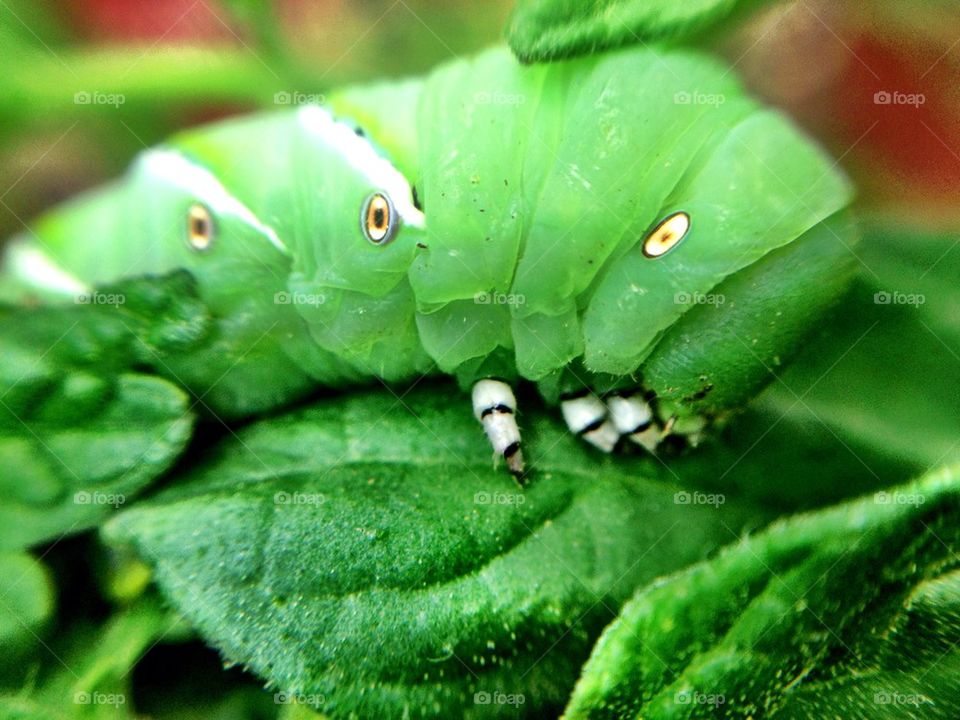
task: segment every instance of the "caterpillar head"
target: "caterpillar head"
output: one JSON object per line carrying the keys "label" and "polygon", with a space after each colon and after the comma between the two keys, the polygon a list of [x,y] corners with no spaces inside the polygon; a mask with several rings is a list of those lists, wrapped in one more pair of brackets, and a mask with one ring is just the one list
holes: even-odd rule
{"label": "caterpillar head", "polygon": [[227,173],[216,172],[195,154],[184,152],[184,147],[174,146],[147,151],[140,156],[132,168],[128,212],[131,234],[142,239],[139,250],[145,266],[156,272],[181,267],[190,270],[197,280],[200,293],[211,307],[221,311],[257,303],[269,305],[275,292],[284,288],[290,262],[290,253],[281,229],[274,226],[250,193],[249,187]]}
{"label": "caterpillar head", "polygon": [[416,206],[411,182],[377,149],[373,142],[350,125],[337,121],[325,108],[307,106],[298,110],[293,152],[304,176],[296,182],[298,221],[295,231],[294,271],[317,286],[353,290],[376,296],[386,294],[405,276],[425,238],[423,213]]}
{"label": "caterpillar head", "polygon": [[424,237],[422,213],[414,206],[411,183],[367,139],[317,106],[306,106],[295,111],[251,119],[232,120],[176,138],[172,145],[143,153],[131,171],[137,230],[147,238],[146,254],[153,255],[150,267],[187,267],[197,277],[205,299],[217,306],[255,295],[271,302],[275,292],[286,290],[292,273],[294,284],[321,292],[334,288],[354,290],[375,296],[388,292],[405,275]]}

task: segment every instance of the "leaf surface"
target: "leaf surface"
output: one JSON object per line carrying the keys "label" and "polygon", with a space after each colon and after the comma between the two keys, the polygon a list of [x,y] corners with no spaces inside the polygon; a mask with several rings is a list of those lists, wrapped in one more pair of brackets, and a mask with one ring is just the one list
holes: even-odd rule
{"label": "leaf surface", "polygon": [[187,393],[166,380],[136,371],[143,358],[162,350],[172,354],[203,336],[203,315],[192,305],[176,299],[181,280],[171,278],[136,281],[100,297],[124,297],[120,305],[81,304],[57,307],[0,307],[0,468],[0,548],[20,548],[83,530],[125,503],[172,464],[191,436],[195,418]]}
{"label": "leaf surface", "polygon": [[795,516],[724,550],[717,556],[640,591],[598,641],[565,714],[569,718],[668,718],[957,717],[960,658],[960,565],[956,551],[960,537],[960,478],[955,467],[933,473],[917,482],[813,514]]}
{"label": "leaf surface", "polygon": [[731,537],[747,518],[743,507],[684,503],[676,500],[677,487],[644,479],[641,462],[600,460],[551,420],[538,415],[523,417],[527,452],[538,473],[530,486],[521,490],[501,468],[495,470],[474,420],[464,406],[449,407],[448,393],[434,389],[399,397],[386,392],[354,395],[254,425],[214,450],[206,462],[170,489],[111,520],[104,530],[108,542],[131,543],[154,568],[157,581],[173,603],[230,662],[243,663],[274,686],[333,717],[418,715],[489,714],[483,698],[524,697],[510,707],[526,714],[559,709],[595,634],[636,586],[699,558]]}
{"label": "leaf surface", "polygon": [[519,0],[507,28],[508,41],[516,54],[523,62],[540,62],[594,52],[631,43],[647,43],[668,40],[680,40],[709,30],[738,12],[745,12],[770,0],[600,0]]}

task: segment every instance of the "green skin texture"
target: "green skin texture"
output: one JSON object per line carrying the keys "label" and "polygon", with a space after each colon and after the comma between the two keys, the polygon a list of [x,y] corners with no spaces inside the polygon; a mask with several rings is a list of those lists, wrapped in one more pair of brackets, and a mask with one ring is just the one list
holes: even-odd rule
{"label": "green skin texture", "polygon": [[[852,193],[829,159],[778,114],[757,106],[723,67],[698,53],[641,48],[527,68],[500,48],[444,66],[423,79],[347,89],[332,95],[330,108],[338,120],[357,126],[415,187],[425,215],[425,228],[402,225],[390,244],[375,246],[362,235],[359,210],[377,188],[332,145],[304,131],[297,110],[248,116],[184,133],[165,145],[211,173],[260,223],[217,213],[217,204],[155,174],[149,163],[136,162],[125,179],[47,214],[33,229],[46,253],[74,275],[96,285],[127,276],[187,268],[219,325],[210,342],[159,363],[157,369],[207,397],[208,408],[227,417],[253,414],[296,399],[319,385],[338,388],[378,378],[399,384],[436,371],[454,375],[464,388],[487,376],[536,381],[549,402],[571,383],[604,389],[645,385],[685,415],[718,413],[747,401],[769,378],[769,369],[801,347],[814,319],[835,302],[847,279],[854,228],[844,212]],[[691,230],[677,248],[657,260],[642,255],[642,240],[666,215],[683,210],[692,218]],[[212,208],[217,234],[212,248],[199,254],[184,243],[186,209],[199,200]],[[677,295],[723,294],[723,306],[677,302]],[[271,227],[288,250],[267,242],[262,225]],[[277,292],[311,300],[278,305]]]}

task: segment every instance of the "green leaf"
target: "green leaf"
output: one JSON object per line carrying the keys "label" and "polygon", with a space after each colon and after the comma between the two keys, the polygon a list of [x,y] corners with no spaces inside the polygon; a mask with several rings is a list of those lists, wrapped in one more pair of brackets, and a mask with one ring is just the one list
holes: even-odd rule
{"label": "green leaf", "polygon": [[770,0],[613,0],[518,0],[507,29],[508,43],[522,62],[541,62],[594,52],[627,44],[656,42],[664,40],[678,40],[703,32],[730,18],[736,12],[746,12]]}
{"label": "green leaf", "polygon": [[478,427],[460,398],[451,408],[449,392],[436,388],[399,397],[385,392],[353,395],[253,425],[216,448],[206,462],[160,495],[113,518],[103,529],[109,543],[132,543],[154,568],[157,582],[178,609],[229,662],[243,663],[279,690],[333,717],[414,715],[449,716],[473,707],[475,692],[523,697],[522,715],[559,709],[596,634],[636,586],[706,555],[744,525],[745,509],[734,504],[677,504],[677,486],[650,481],[647,461],[601,459],[554,421],[537,414],[522,417],[528,455],[537,472],[530,486],[521,490],[502,468],[495,469]]}
{"label": "green leaf", "polygon": [[55,603],[54,592],[48,572],[44,566],[28,554],[14,553],[0,554],[0,644],[4,649],[3,656],[0,660],[0,669],[6,669],[7,661],[12,661],[23,651],[33,646],[41,627],[49,618],[53,611]]}
{"label": "green leaf", "polygon": [[10,696],[0,695],[0,720],[68,720],[73,716],[53,708],[43,707],[30,697],[22,695]]}
{"label": "green leaf", "polygon": [[960,371],[960,331],[956,311],[960,298],[956,280],[960,272],[960,258],[955,235],[924,235],[874,223],[866,227],[864,240],[856,250],[860,275],[835,319],[795,365],[790,367],[762,400],[762,407],[774,415],[790,414],[816,419],[858,454],[874,452],[903,463],[913,475],[960,458],[960,400],[956,380]]}
{"label": "green leaf", "polygon": [[[130,706],[133,700],[130,696],[131,672],[144,653],[168,634],[175,634],[180,628],[180,620],[163,609],[157,598],[148,598],[114,615],[107,624],[96,633],[94,647],[79,648],[66,661],[75,668],[74,672],[60,676],[68,690],[66,697],[81,705],[98,705],[99,695],[115,695],[118,706]],[[58,680],[45,689],[43,695],[52,701],[56,700],[62,684]],[[109,711],[95,714],[109,715]]]}
{"label": "green leaf", "polygon": [[[5,414],[0,424],[0,463],[7,469],[0,478],[3,500],[0,504],[0,548],[20,548],[87,528],[129,501],[133,495],[168,468],[189,439],[193,421],[186,395],[166,381],[142,375],[122,375],[113,383],[73,373],[64,376],[63,385],[46,393],[37,415]],[[84,417],[68,417],[69,408],[90,401],[96,392],[98,405]],[[56,420],[58,411],[66,416],[64,421]]]}
{"label": "green leaf", "polygon": [[960,574],[957,551],[960,535],[960,467],[935,472],[920,481],[815,514],[792,517],[723,551],[720,555],[640,591],[598,641],[566,711],[567,718],[724,718],[905,717],[911,708],[930,718],[956,718],[960,713]]}
{"label": "green leaf", "polygon": [[799,403],[795,406],[771,407],[762,401],[749,407],[721,430],[711,430],[706,439],[695,449],[669,460],[669,472],[683,485],[706,492],[731,494],[761,505],[770,512],[789,513],[825,506],[916,476],[916,467],[873,448],[854,446],[825,423],[831,418],[821,418],[812,414]]}
{"label": "green leaf", "polygon": [[53,720],[78,719],[94,720],[107,719],[115,720],[134,717],[131,689],[133,668],[146,652],[164,637],[176,637],[183,627],[179,618],[163,609],[156,597],[148,597],[114,614],[104,625],[91,627],[80,621],[61,633],[60,641],[53,648],[46,646],[53,672],[35,689],[28,688],[18,694],[0,695],[0,720],[49,718]]}
{"label": "green leaf", "polygon": [[19,548],[85,529],[121,505],[168,468],[190,439],[194,418],[188,395],[168,381],[130,371],[155,345],[171,352],[190,345],[204,335],[203,315],[194,313],[191,304],[169,298],[178,296],[181,279],[130,282],[119,295],[128,301],[119,306],[81,305],[40,308],[0,308],[0,467],[0,548]]}

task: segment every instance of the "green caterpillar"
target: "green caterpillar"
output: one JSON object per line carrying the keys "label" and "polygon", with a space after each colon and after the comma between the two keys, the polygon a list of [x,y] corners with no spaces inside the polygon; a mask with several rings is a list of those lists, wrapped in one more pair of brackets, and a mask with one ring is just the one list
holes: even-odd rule
{"label": "green caterpillar", "polygon": [[744,403],[770,379],[772,369],[800,347],[807,331],[838,296],[848,275],[855,229],[845,210],[852,193],[829,159],[777,113],[758,106],[722,66],[696,52],[634,48],[597,57],[522,67],[502,48],[449,64],[422,79],[343,90],[324,107],[306,106],[234,119],[188,132],[140,155],[125,178],[51,212],[9,247],[4,280],[20,294],[67,300],[118,278],[187,269],[218,324],[208,341],[192,351],[158,359],[156,370],[187,385],[217,415],[247,416],[296,399],[319,385],[336,388],[375,379],[399,384],[439,370],[473,391],[473,407],[494,447],[516,474],[524,471],[512,384],[521,379],[535,381],[547,401],[559,402],[570,428],[607,452],[624,436],[651,450],[668,434],[696,437],[707,419]]}

